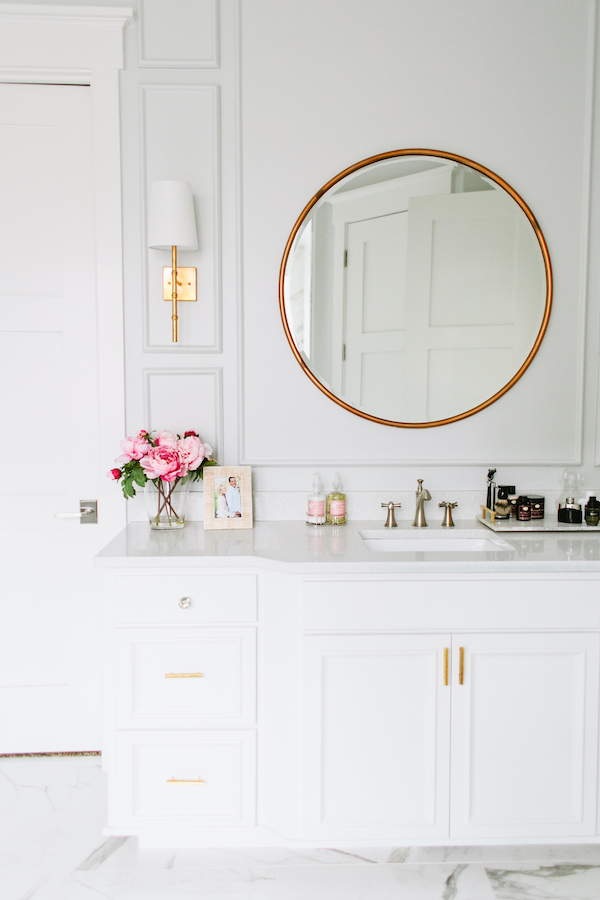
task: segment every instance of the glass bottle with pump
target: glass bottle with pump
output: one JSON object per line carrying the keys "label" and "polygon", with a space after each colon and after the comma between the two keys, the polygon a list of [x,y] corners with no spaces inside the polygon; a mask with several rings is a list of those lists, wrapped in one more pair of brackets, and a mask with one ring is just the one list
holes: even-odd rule
{"label": "glass bottle with pump", "polygon": [[335,472],[333,482],[332,489],[327,496],[326,510],[327,516],[327,523],[333,525],[346,525],[346,495],[341,491],[342,483],[339,474]]}
{"label": "glass bottle with pump", "polygon": [[308,507],[306,520],[307,524],[318,525],[322,525],[326,523],[326,514],[325,510],[326,502],[326,496],[323,490],[320,478],[317,472],[313,474],[313,488],[311,493],[308,498]]}

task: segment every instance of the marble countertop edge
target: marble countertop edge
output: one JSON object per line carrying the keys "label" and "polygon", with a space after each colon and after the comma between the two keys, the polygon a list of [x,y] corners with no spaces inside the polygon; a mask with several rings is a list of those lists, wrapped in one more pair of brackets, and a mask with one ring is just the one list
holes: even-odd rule
{"label": "marble countertop edge", "polygon": [[500,536],[511,549],[496,552],[446,551],[435,552],[413,551],[382,552],[369,550],[359,532],[376,532],[385,539],[401,534],[422,540],[425,547],[429,538],[448,540],[466,535],[500,537],[475,520],[459,520],[451,530],[432,525],[425,530],[413,529],[410,522],[400,522],[397,531],[391,532],[376,521],[353,521],[344,526],[312,527],[297,521],[259,522],[251,529],[215,531],[205,530],[202,523],[193,521],[177,532],[153,532],[146,522],[134,522],[116,536],[95,558],[95,565],[104,568],[195,568],[260,569],[293,574],[356,574],[447,573],[600,572],[600,533],[531,532]]}

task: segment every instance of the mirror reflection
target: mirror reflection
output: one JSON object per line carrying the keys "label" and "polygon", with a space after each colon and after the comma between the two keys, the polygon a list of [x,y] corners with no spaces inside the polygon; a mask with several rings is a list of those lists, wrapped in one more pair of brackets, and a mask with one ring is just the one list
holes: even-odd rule
{"label": "mirror reflection", "polygon": [[395,425],[428,426],[472,414],[498,397],[520,377],[540,345],[550,310],[550,265],[543,237],[530,211],[514,191],[493,173],[467,160],[434,151],[399,151],[358,164],[331,181],[311,202],[297,222],[283,258],[280,286],[280,302],[287,335],[298,359],[312,379],[330,397],[360,415]]}

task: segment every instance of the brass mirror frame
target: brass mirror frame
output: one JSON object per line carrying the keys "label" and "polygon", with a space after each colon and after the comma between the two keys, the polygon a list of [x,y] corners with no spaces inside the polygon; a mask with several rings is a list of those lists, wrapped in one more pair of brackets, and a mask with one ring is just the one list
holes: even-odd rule
{"label": "brass mirror frame", "polygon": [[[442,151],[426,149],[403,149],[382,153],[365,159],[345,169],[325,184],[314,196],[305,207],[296,222],[286,244],[280,269],[279,284],[279,304],[284,330],[293,353],[306,375],[329,398],[348,411],[365,419],[388,426],[407,428],[428,428],[452,423],[471,416],[489,406],[509,391],[522,376],[537,353],[546,331],[551,310],[553,288],[551,263],[547,246],[542,231],[530,209],[518,193],[505,181],[489,169],[465,157]],[[546,279],[546,298],[544,314],[538,334],[529,355],[511,380],[486,401],[462,413],[443,419],[430,422],[401,422],[377,417],[349,405],[324,386],[306,364],[296,346],[286,317],[284,291],[284,275],[294,240],[307,215],[329,189],[351,174],[374,163],[403,156],[431,156],[449,160],[471,167],[496,183],[513,198],[527,217],[536,235],[543,257]]]}

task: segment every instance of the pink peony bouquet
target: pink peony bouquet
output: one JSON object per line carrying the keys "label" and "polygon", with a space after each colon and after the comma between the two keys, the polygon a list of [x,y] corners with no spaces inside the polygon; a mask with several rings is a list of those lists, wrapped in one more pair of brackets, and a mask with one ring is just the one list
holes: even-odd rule
{"label": "pink peony bouquet", "polygon": [[114,461],[120,464],[120,468],[113,468],[106,475],[113,480],[121,482],[123,493],[127,499],[136,495],[135,486],[144,487],[149,479],[160,488],[162,482],[173,485],[182,480],[196,481],[202,478],[204,466],[218,465],[212,457],[212,448],[201,440],[195,431],[186,431],[183,438],[168,431],[161,431],[153,438],[153,432],[142,430],[134,437],[128,437],[120,442],[123,453]]}

